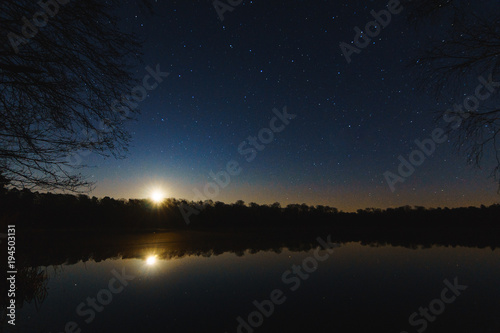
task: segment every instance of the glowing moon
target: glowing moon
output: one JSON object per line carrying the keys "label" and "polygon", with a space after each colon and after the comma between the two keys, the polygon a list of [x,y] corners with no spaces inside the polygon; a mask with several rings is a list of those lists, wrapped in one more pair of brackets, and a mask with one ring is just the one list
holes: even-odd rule
{"label": "glowing moon", "polygon": [[151,200],[156,203],[160,203],[162,202],[164,198],[164,194],[159,190],[155,190],[151,195]]}
{"label": "glowing moon", "polygon": [[154,265],[155,264],[157,259],[156,260],[156,256],[150,256],[146,258],[146,264],[152,266],[150,265]]}

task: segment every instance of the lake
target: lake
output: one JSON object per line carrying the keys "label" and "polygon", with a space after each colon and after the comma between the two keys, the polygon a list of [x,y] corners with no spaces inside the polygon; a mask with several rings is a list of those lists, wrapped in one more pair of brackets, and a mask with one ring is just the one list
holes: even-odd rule
{"label": "lake", "polygon": [[262,232],[209,233],[193,232],[154,232],[137,235],[65,236],[24,236],[25,244],[19,243],[21,267],[18,272],[16,298],[18,302],[15,327],[8,324],[4,315],[3,328],[7,332],[307,332],[500,332],[500,251],[496,246],[394,244],[388,243],[338,240],[325,231],[309,231],[284,235],[276,230],[272,236],[263,237]]}

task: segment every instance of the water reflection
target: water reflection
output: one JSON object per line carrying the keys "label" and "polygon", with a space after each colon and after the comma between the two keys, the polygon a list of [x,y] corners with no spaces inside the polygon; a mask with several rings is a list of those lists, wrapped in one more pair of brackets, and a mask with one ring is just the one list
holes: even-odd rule
{"label": "water reflection", "polygon": [[146,264],[150,266],[156,265],[155,264],[157,260],[156,257],[156,255],[151,255],[146,258]]}
{"label": "water reflection", "polygon": [[194,230],[186,231],[141,233],[132,235],[108,232],[96,233],[68,232],[64,233],[60,232],[47,234],[25,233],[20,237],[17,258],[18,263],[26,267],[70,264],[91,260],[98,262],[111,258],[146,258],[154,255],[158,259],[176,258],[193,255],[200,256],[214,256],[229,252],[242,257],[246,251],[251,254],[261,251],[271,251],[279,254],[284,248],[294,251],[307,251],[318,246],[316,237],[330,235],[335,243],[359,242],[360,244],[375,247],[390,245],[413,249],[434,247],[432,246],[483,248],[496,249],[500,244],[500,229],[483,232],[475,229],[469,230],[462,229],[430,230],[423,229],[411,230],[381,230],[374,228],[360,232],[345,230],[338,231],[332,230],[304,229],[277,230],[209,231]]}
{"label": "water reflection", "polygon": [[[426,332],[497,332],[500,327],[497,322],[499,306],[500,252],[494,243],[477,245],[423,244],[398,240],[394,244],[384,241],[352,241],[347,238],[331,254],[318,246],[317,237],[326,237],[328,232],[308,231],[288,233],[239,233],[190,231],[171,233],[153,233],[138,235],[109,235],[77,237],[67,234],[41,238],[19,237],[30,242],[19,245],[19,259],[25,268],[19,270],[18,319],[17,330],[28,332],[64,332],[66,323],[71,322],[84,332],[237,332],[240,317],[248,323],[248,316],[257,310],[255,302],[266,305],[274,290],[280,290],[286,301],[274,307],[272,315],[266,316],[258,327],[242,326],[239,332],[323,332],[339,330],[354,332],[360,331],[415,332],[417,328],[409,324],[408,317],[440,295],[446,279],[467,285],[468,289],[427,327]],[[291,281],[293,266],[309,265],[308,271],[301,270],[300,288],[291,289],[296,284]],[[316,254],[327,259],[312,265],[308,259]]]}

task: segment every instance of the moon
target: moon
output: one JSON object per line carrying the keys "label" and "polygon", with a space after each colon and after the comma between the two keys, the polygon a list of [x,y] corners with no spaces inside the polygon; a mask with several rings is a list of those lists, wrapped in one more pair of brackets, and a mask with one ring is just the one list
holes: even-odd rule
{"label": "moon", "polygon": [[164,195],[162,191],[160,190],[156,190],[151,193],[151,200],[156,203],[161,203],[164,199]]}
{"label": "moon", "polygon": [[150,256],[146,258],[146,264],[150,266],[154,265],[155,264],[157,259],[156,260],[156,256]]}

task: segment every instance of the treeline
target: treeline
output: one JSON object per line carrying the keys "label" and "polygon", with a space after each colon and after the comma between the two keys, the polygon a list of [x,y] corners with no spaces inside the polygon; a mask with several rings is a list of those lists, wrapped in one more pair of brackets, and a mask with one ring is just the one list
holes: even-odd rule
{"label": "treeline", "polygon": [[[335,208],[320,205],[292,204],[282,207],[278,202],[270,205],[246,204],[242,201],[231,204],[216,202],[195,203],[174,199],[166,199],[160,204],[156,204],[147,199],[114,199],[107,197],[99,198],[82,195],[41,193],[24,190],[11,189],[0,192],[0,220],[2,224],[16,224],[18,228],[35,229],[157,229],[220,228],[230,229],[234,228],[273,227],[316,227],[325,226],[345,229],[354,228],[432,228],[447,227],[492,228],[499,227],[500,205],[496,204],[488,207],[437,208],[412,207],[408,206],[384,209],[370,208],[359,210],[355,213],[343,212]],[[189,215],[189,225],[184,218]]]}

